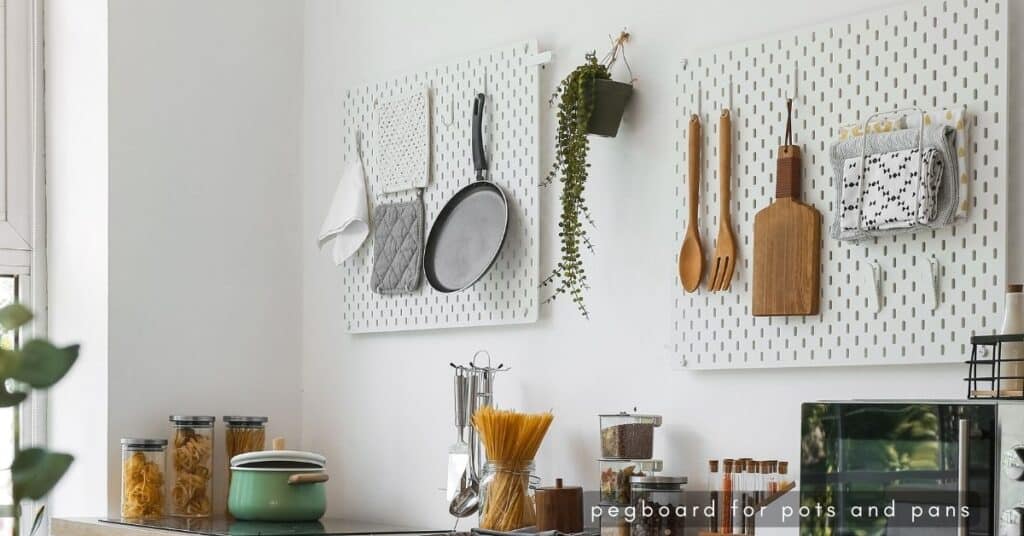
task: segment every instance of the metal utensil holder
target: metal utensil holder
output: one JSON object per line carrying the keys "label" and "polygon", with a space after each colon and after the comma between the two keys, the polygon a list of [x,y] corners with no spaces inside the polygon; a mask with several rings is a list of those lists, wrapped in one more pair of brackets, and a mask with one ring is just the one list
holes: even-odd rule
{"label": "metal utensil holder", "polygon": [[1019,382],[1024,381],[1024,376],[1007,374],[1004,370],[1004,364],[1024,362],[1024,358],[1012,358],[1003,356],[1003,343],[1024,342],[1024,334],[1008,334],[1005,335],[971,336],[972,349],[970,359],[964,362],[969,365],[969,374],[965,380],[968,384],[967,395],[969,399],[1024,400],[1024,390],[1018,389],[1011,390],[1007,388],[1004,382],[1010,381]]}
{"label": "metal utensil holder", "polygon": [[[467,470],[466,477],[468,482],[478,482],[486,460],[486,456],[481,438],[472,424],[472,417],[478,409],[492,405],[494,398],[494,381],[497,373],[509,371],[510,367],[500,364],[493,366],[490,355],[486,350],[476,352],[468,365],[458,365],[451,363],[450,365],[468,376],[470,393],[466,400],[468,407],[466,411],[469,422],[469,432],[470,458]],[[486,357],[486,363],[481,362]]]}

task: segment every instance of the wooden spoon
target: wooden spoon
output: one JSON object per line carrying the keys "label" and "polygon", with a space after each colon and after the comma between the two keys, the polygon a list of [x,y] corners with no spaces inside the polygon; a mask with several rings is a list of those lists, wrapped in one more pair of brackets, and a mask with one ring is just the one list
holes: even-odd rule
{"label": "wooden spoon", "polygon": [[688,154],[688,184],[689,192],[688,199],[689,217],[686,234],[679,255],[678,267],[680,280],[684,289],[688,292],[694,292],[699,287],[703,272],[703,266],[704,262],[698,227],[698,221],[700,170],[701,127],[699,117],[695,114],[690,117],[688,140],[689,147]]}

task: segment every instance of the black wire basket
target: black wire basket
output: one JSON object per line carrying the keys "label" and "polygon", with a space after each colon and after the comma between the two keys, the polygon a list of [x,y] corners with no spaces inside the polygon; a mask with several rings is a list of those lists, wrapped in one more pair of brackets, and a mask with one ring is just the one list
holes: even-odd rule
{"label": "black wire basket", "polygon": [[968,384],[968,399],[1024,400],[1024,375],[1010,375],[1006,369],[1017,368],[1008,366],[1012,363],[1024,362],[1024,358],[1003,357],[1003,343],[1024,342],[1024,334],[1010,334],[1006,335],[971,336],[972,349],[970,359],[966,362],[969,366],[969,375],[965,380]]}

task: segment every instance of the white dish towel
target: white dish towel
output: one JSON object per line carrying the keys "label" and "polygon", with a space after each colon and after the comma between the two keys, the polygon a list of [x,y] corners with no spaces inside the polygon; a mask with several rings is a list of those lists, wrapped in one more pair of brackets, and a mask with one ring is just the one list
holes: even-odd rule
{"label": "white dish towel", "polygon": [[318,237],[319,246],[322,252],[325,246],[330,245],[333,259],[337,266],[356,253],[366,239],[369,233],[369,211],[364,170],[361,160],[358,156],[350,161],[345,167]]}

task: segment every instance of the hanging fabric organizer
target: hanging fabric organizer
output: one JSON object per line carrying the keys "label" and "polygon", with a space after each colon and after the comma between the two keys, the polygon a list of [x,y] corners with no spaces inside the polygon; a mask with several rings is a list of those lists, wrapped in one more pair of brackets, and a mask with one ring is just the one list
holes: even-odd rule
{"label": "hanging fabric organizer", "polygon": [[[538,126],[539,100],[538,69],[551,58],[549,53],[538,53],[536,42],[522,42],[453,62],[347,90],[343,93],[334,137],[340,146],[352,145],[354,132],[374,133],[364,144],[364,160],[372,214],[383,199],[388,203],[410,203],[422,195],[426,233],[447,198],[474,179],[470,142],[472,102],[477,92],[487,93],[489,103],[484,118],[484,137],[491,164],[491,178],[508,193],[510,208],[510,227],[503,251],[487,275],[467,291],[443,295],[424,283],[411,293],[380,295],[370,288],[375,244],[364,247],[341,267],[344,292],[344,326],[349,333],[363,333],[525,323],[537,321],[539,272],[539,190]],[[393,149],[424,139],[418,130],[382,133],[388,122],[379,112],[408,112],[407,106],[418,106],[420,97],[428,99],[430,110],[428,122],[430,151],[423,185],[416,179],[406,191],[408,172],[388,172],[401,169],[419,170],[419,160],[382,161],[378,152],[386,145]],[[376,107],[390,102],[386,111]],[[343,164],[339,161],[331,168],[340,169]],[[344,151],[334,157],[348,158]]]}
{"label": "hanging fabric organizer", "polygon": [[[671,250],[677,251],[686,227],[683,217],[687,204],[683,165],[687,161],[686,118],[697,112],[709,128],[703,140],[710,153],[705,159],[699,212],[703,236],[716,229],[719,202],[713,140],[719,135],[711,119],[732,102],[734,137],[732,217],[741,248],[731,292],[684,294],[674,273],[671,278],[673,307],[670,352],[680,366],[693,369],[960,362],[968,355],[970,335],[990,333],[998,329],[1007,269],[1007,0],[978,1],[927,0],[818,27],[701,53],[686,58],[677,79],[675,184],[675,225]],[[851,140],[868,132],[873,138],[902,127],[915,128],[946,123],[956,130],[960,186],[954,224],[852,242],[836,241],[826,231],[839,215],[829,149],[836,140]],[[773,150],[782,138],[786,97],[794,98],[794,134],[804,153],[804,200],[823,213],[820,315],[804,317],[751,317],[753,215],[771,199],[775,184]],[[873,114],[910,106],[926,111],[892,122],[870,121]]]}

